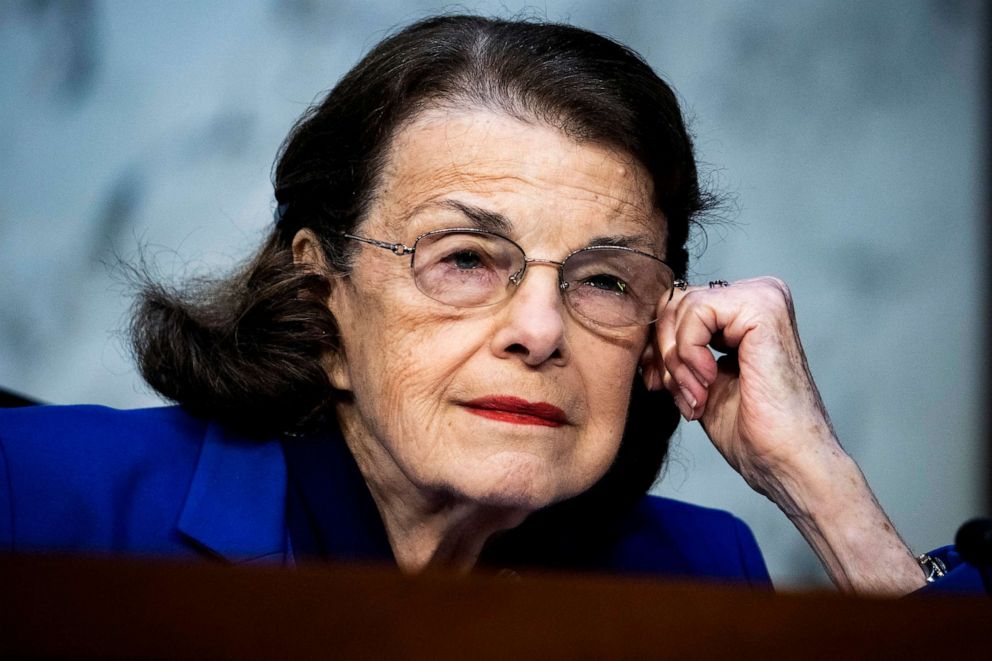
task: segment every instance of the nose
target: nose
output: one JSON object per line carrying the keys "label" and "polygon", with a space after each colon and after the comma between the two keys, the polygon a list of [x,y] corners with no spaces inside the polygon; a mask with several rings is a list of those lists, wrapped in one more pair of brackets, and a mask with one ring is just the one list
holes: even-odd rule
{"label": "nose", "polygon": [[495,355],[502,358],[518,357],[527,365],[535,367],[549,361],[562,365],[569,359],[565,339],[565,310],[559,287],[557,263],[543,260],[532,260],[526,268],[526,277],[517,286],[516,290],[500,313],[497,329],[492,340],[492,349]]}

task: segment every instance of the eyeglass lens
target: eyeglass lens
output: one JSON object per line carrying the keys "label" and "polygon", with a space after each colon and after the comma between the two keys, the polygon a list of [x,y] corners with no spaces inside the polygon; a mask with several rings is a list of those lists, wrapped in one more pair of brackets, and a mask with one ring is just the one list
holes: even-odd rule
{"label": "eyeglass lens", "polygon": [[[561,270],[564,297],[574,311],[592,321],[607,326],[647,325],[656,319],[658,303],[671,288],[674,279],[671,270],[661,262],[645,254],[617,247],[591,247],[574,253],[567,258]],[[525,255],[518,246],[506,238],[484,232],[440,231],[426,234],[417,241],[412,263],[415,283],[424,294],[437,301],[460,307],[478,307],[496,303],[511,295],[511,277],[521,273],[525,267]]]}

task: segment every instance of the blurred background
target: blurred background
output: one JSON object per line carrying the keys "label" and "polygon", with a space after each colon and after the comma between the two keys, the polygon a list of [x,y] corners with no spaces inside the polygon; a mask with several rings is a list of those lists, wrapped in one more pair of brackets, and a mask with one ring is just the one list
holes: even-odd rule
{"label": "blurred background", "polygon": [[[989,321],[988,6],[978,1],[673,2],[577,0],[523,4],[500,2],[253,0],[170,2],[3,0],[0,14],[0,386],[46,402],[139,407],[161,403],[136,376],[123,338],[129,304],[128,289],[114,272],[118,259],[133,260],[142,244],[156,269],[168,280],[223,271],[248,254],[272,224],[271,162],[295,118],[389,31],[431,13],[464,11],[570,22],[614,37],[638,50],[677,89],[691,122],[707,182],[729,199],[721,219],[695,238],[694,280],[774,274],[790,283],[810,364],[841,439],[860,464],[900,531],[917,552],[950,542],[963,520],[989,511],[988,360],[985,325]],[[821,585],[826,579],[804,541],[772,504],[745,487],[693,423],[679,431],[658,493],[733,511],[754,529],[779,588]]]}

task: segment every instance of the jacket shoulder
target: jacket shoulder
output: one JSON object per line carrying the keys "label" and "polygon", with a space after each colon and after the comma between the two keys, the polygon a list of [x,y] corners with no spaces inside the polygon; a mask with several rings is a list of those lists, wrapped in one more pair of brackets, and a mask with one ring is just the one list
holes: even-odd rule
{"label": "jacket shoulder", "polygon": [[624,520],[620,540],[615,550],[613,560],[619,570],[727,581],[741,581],[760,586],[770,586],[770,578],[756,540],[747,525],[729,512],[656,496],[646,496]]}
{"label": "jacket shoulder", "polygon": [[13,550],[101,550],[130,549],[147,544],[149,551],[168,548],[180,540],[160,539],[151,530],[171,531],[198,458],[207,423],[192,418],[176,406],[123,411],[99,406],[41,406],[0,410],[0,545]]}
{"label": "jacket shoulder", "polygon": [[94,405],[50,406],[46,405],[4,409],[0,409],[0,437],[9,442],[34,442],[45,437],[51,443],[82,441],[112,443],[132,437],[139,438],[154,436],[174,436],[203,429],[204,423],[193,418],[178,407],[162,407],[128,410],[123,410]]}

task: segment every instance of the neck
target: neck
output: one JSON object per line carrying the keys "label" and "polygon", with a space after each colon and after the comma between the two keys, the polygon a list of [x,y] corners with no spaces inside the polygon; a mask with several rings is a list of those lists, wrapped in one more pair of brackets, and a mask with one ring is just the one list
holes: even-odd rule
{"label": "neck", "polygon": [[394,556],[401,570],[412,574],[430,568],[442,568],[466,573],[474,567],[487,540],[494,534],[518,526],[530,512],[519,508],[501,507],[476,502],[446,491],[420,487],[410,480],[382,445],[378,443],[361,423],[353,406],[338,406],[338,417],[343,435],[369,488],[383,521]]}

